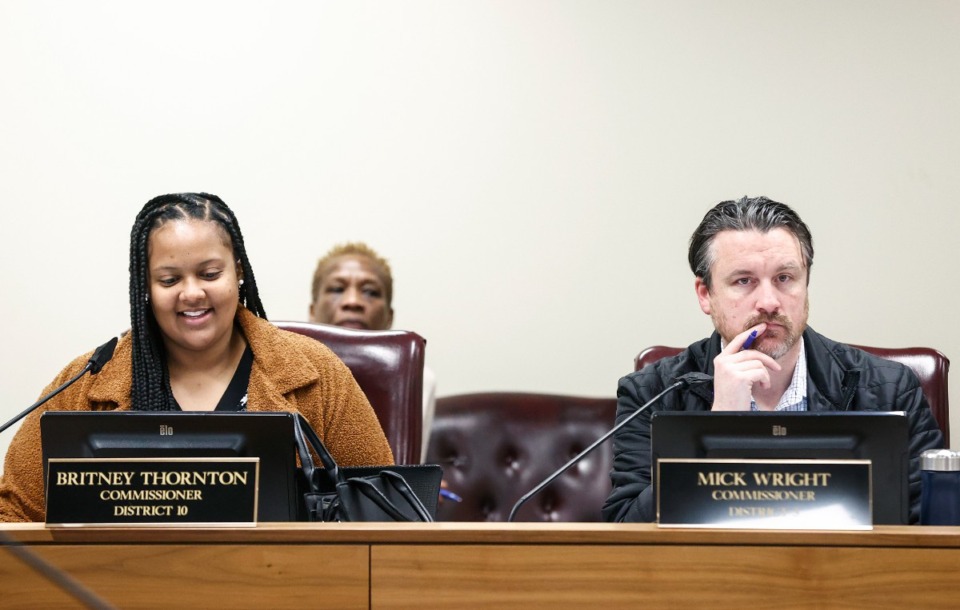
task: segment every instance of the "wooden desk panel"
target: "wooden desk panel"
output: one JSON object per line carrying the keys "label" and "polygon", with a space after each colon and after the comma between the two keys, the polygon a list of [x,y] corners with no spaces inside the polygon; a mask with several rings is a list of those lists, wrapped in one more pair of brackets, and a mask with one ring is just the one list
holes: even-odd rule
{"label": "wooden desk panel", "polygon": [[655,607],[702,608],[721,609],[806,607],[819,608],[954,608],[960,605],[960,553],[951,550],[838,547],[670,546],[634,545],[608,546],[551,546],[400,545],[373,547],[371,585],[373,608],[445,607],[477,604],[516,607],[584,608],[596,604],[617,607],[651,604]]}
{"label": "wooden desk panel", "polygon": [[[812,607],[867,608],[960,607],[960,527],[881,527],[869,532],[816,532],[659,529],[655,525],[443,523],[431,524],[263,524],[255,528],[189,529],[102,528],[49,530],[38,524],[0,526],[4,532],[120,607],[327,607],[536,606],[545,607],[624,606],[736,608]],[[0,607],[63,607],[67,599],[8,552],[0,548]]]}
{"label": "wooden desk panel", "polygon": [[[104,600],[120,608],[331,608],[367,608],[369,604],[369,547],[362,545],[285,545],[201,544],[197,545],[133,544],[31,546],[41,558],[78,580]],[[46,608],[75,607],[67,596],[20,561],[0,559],[0,608]]]}

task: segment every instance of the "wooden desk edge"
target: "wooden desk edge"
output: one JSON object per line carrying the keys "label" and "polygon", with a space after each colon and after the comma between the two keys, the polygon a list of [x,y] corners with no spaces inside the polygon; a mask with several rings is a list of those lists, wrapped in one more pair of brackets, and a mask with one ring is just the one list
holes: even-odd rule
{"label": "wooden desk edge", "polygon": [[177,544],[410,544],[516,544],[690,545],[816,546],[960,548],[960,527],[880,526],[871,531],[819,531],[688,529],[661,529],[653,524],[565,523],[444,523],[427,524],[367,523],[264,523],[252,528],[48,528],[42,523],[0,524],[0,531],[20,543],[34,545],[57,544],[133,544],[154,543]]}

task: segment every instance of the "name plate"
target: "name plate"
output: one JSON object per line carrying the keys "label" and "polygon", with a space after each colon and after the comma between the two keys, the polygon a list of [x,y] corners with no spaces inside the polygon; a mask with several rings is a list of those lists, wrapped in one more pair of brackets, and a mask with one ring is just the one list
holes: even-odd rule
{"label": "name plate", "polygon": [[657,500],[658,522],[661,527],[708,527],[712,528],[866,530],[872,529],[872,474],[870,460],[742,460],[720,459],[660,459],[657,464]]}
{"label": "name plate", "polygon": [[256,526],[259,479],[259,458],[226,458],[94,458],[72,459],[52,458],[48,460],[46,495],[46,522],[48,526],[73,526],[77,525],[146,526],[168,525],[187,526]]}

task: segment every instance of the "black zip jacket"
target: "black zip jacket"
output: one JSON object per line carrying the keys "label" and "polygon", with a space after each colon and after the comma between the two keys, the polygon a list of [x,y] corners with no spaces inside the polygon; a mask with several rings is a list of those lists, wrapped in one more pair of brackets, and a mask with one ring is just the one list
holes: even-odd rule
{"label": "black zip jacket", "polygon": [[[808,327],[803,335],[807,364],[807,394],[809,411],[904,411],[908,419],[910,440],[909,479],[910,523],[918,523],[920,510],[920,456],[925,450],[943,448],[942,434],[933,417],[918,379],[909,368],[823,337]],[[710,411],[713,399],[712,383],[670,393],[613,436],[614,461],[611,473],[612,491],[602,510],[603,519],[612,522],[649,522],[655,520],[654,491],[651,485],[651,458],[650,423],[653,412],[661,410]],[[693,344],[677,356],[663,359],[622,378],[619,383],[617,417],[618,423],[684,374],[699,371],[713,376],[713,360],[720,352],[720,336],[715,331],[711,337]]]}

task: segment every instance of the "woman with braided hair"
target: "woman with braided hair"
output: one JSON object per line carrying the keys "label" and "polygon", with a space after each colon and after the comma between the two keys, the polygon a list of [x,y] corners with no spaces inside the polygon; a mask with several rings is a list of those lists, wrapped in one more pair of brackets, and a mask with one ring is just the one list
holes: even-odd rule
{"label": "woman with braided hair", "polygon": [[[43,410],[250,411],[300,411],[316,430],[339,464],[348,466],[393,464],[392,454],[371,406],[345,365],[318,341],[278,329],[267,321],[236,217],[223,201],[214,195],[185,193],[159,196],[148,202],[137,216],[130,238],[130,293],[131,329],[117,344],[115,355],[96,376],[86,376],[45,404]],[[9,447],[0,489],[0,521],[41,521],[45,519],[39,422],[40,410],[28,416]],[[79,372],[91,357],[88,353],[69,364],[43,393],[47,392]]]}

